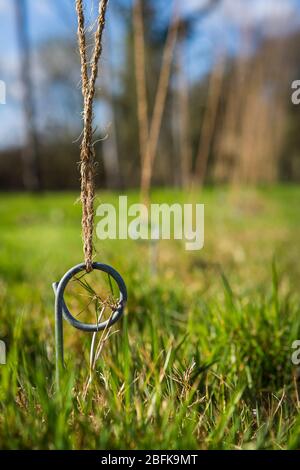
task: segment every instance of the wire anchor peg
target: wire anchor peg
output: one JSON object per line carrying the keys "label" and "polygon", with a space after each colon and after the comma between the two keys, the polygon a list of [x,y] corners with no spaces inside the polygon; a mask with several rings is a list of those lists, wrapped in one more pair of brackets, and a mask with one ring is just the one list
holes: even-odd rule
{"label": "wire anchor peg", "polygon": [[103,272],[111,276],[115,281],[119,289],[119,299],[115,309],[109,319],[98,324],[92,324],[84,323],[78,320],[72,315],[67,306],[64,299],[64,293],[67,286],[71,279],[77,274],[86,270],[86,266],[84,263],[77,265],[72,268],[64,275],[60,281],[52,284],[55,295],[55,333],[56,355],[56,378],[57,384],[59,384],[60,370],[62,370],[64,366],[64,354],[63,331],[63,318],[70,323],[73,327],[82,331],[93,333],[103,330],[113,325],[122,317],[127,300],[127,289],[124,281],[120,274],[115,269],[108,265],[95,262],[92,266],[93,269]]}

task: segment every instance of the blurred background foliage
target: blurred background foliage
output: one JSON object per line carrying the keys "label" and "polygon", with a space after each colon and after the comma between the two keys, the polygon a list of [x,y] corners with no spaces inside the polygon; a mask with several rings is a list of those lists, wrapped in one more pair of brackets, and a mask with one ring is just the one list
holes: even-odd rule
{"label": "blurred background foliage", "polygon": [[[150,126],[158,127],[158,141],[154,145],[154,162],[151,181],[153,185],[183,187],[205,183],[254,184],[287,181],[298,182],[300,178],[299,139],[298,127],[300,107],[291,103],[291,83],[300,77],[300,3],[296,1],[262,0],[253,2],[225,0],[189,0],[174,13],[172,3],[164,0],[132,2],[125,0],[113,0],[110,4],[95,110],[95,132],[98,166],[98,186],[109,188],[139,187],[143,170],[143,129],[147,142],[154,141]],[[0,107],[0,188],[4,190],[39,189],[78,189],[79,140],[82,126],[81,115],[80,67],[76,41],[76,21],[74,4],[71,0],[33,2],[29,0],[0,0],[1,41],[0,76],[7,83],[7,104]],[[97,8],[95,1],[89,0],[85,5],[91,35]],[[159,81],[169,62],[170,70],[165,85],[159,92]],[[144,77],[145,96],[139,94],[138,80]],[[168,38],[173,27],[174,44],[168,45]],[[162,116],[155,114],[155,106],[161,107]],[[38,14],[44,7],[44,16]]]}

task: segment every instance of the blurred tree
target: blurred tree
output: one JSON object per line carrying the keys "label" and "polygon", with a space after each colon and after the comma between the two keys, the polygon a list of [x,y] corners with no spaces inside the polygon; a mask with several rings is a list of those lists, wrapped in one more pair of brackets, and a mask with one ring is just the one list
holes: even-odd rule
{"label": "blurred tree", "polygon": [[36,115],[32,76],[32,70],[31,55],[28,25],[28,9],[27,0],[15,0],[14,4],[15,6],[17,32],[20,54],[20,74],[23,90],[23,108],[24,116],[25,138],[24,147],[22,151],[23,167],[23,181],[24,187],[28,190],[37,190],[41,189],[41,168],[38,153],[38,138],[36,126]]}
{"label": "blurred tree", "polygon": [[178,7],[175,2],[174,11],[171,17],[170,23],[166,40],[164,47],[158,85],[154,103],[153,113],[151,121],[145,154],[142,166],[141,181],[141,191],[142,197],[146,203],[149,199],[149,194],[151,183],[154,162],[157,150],[158,143],[167,94],[170,77],[172,61],[174,51],[178,33],[179,25]]}
{"label": "blurred tree", "polygon": [[222,95],[224,77],[226,62],[226,57],[224,51],[222,50],[217,56],[217,60],[210,75],[208,91],[204,116],[202,122],[198,151],[197,153],[195,167],[195,176],[194,180],[195,184],[203,186],[207,170],[209,156],[212,150],[217,123],[218,112]]}
{"label": "blurred tree", "polygon": [[[238,57],[233,65],[231,74],[227,81],[228,85],[227,94],[225,98],[225,107],[224,118],[219,129],[217,157],[214,173],[217,180],[239,183],[250,183],[254,184],[262,182],[272,183],[278,180],[281,159],[283,150],[286,143],[286,129],[288,106],[288,97],[281,91],[288,88],[289,76],[291,64],[287,59],[284,41],[280,38],[265,41],[254,54],[248,55],[243,53]],[[246,42],[250,41],[256,36],[248,31],[244,37]],[[243,46],[248,49],[248,44]]]}
{"label": "blurred tree", "polygon": [[[128,3],[119,0],[114,6],[121,18],[126,20],[126,34],[124,66],[120,74],[120,88],[115,95],[117,119],[117,131],[120,148],[125,148],[129,157],[125,162],[123,159],[123,168],[127,181],[136,186],[141,182],[140,174],[145,174],[145,158],[147,159],[147,167],[152,175],[153,165],[152,155],[154,149],[156,154],[159,142],[163,147],[164,141],[158,142],[156,135],[160,133],[162,122],[162,114],[166,109],[165,105],[169,88],[164,85],[169,82],[169,70],[162,66],[162,57],[166,42],[166,36],[161,33],[161,19],[158,14],[159,5],[147,0],[141,1],[141,6],[143,15],[142,24],[137,25],[137,21],[141,21],[136,15],[136,9],[134,18],[132,7],[128,7]],[[168,133],[169,123],[164,123],[163,137],[168,140],[168,147],[163,159],[157,159],[158,170],[155,175],[162,180],[164,172],[170,177],[169,166],[167,161],[170,148],[170,137]],[[141,50],[142,45],[137,38],[138,31],[133,26],[144,29],[145,44],[144,57],[137,57],[137,50]],[[141,71],[139,64],[144,58],[145,71]],[[143,113],[142,131],[139,125],[139,117]],[[137,82],[143,73],[145,77],[145,83]],[[141,144],[144,148],[144,154],[148,153],[148,157],[142,158]],[[168,15],[163,21],[165,32],[165,24],[170,22]],[[137,94],[141,95],[141,87],[144,97],[140,102]],[[149,149],[150,133],[152,133],[151,144]],[[146,142],[147,132],[149,137]],[[144,194],[148,193],[145,189]]]}
{"label": "blurred tree", "polygon": [[[179,154],[179,164],[181,179],[181,185],[186,188],[190,186],[192,180],[197,181],[192,178],[193,160],[192,142],[190,129],[191,121],[191,104],[189,94],[190,86],[188,78],[186,61],[188,45],[194,38],[194,34],[195,25],[199,25],[219,4],[221,0],[205,0],[191,15],[180,15],[177,48],[177,61],[176,65],[177,81],[177,85],[174,92],[177,96],[177,121],[176,131],[178,134]],[[216,80],[214,80],[209,95],[210,99],[207,103],[207,111],[204,126],[207,130],[200,133],[200,141],[196,166],[202,165],[203,172],[205,172],[208,149],[212,138],[208,128],[209,126],[213,131],[213,126],[212,121],[215,121],[218,100],[216,96],[217,92]]]}
{"label": "blurred tree", "polygon": [[[102,141],[103,159],[107,187],[113,189],[121,188],[123,185],[123,180],[120,165],[117,138],[113,92],[114,76],[115,72],[112,61],[112,52],[109,57],[102,66],[102,81],[104,85],[101,95],[102,100],[104,99],[107,105],[106,116],[108,122],[107,135],[105,135]],[[110,31],[109,26],[106,27],[106,48],[111,50]]]}
{"label": "blurred tree", "polygon": [[147,146],[149,129],[148,106],[146,75],[145,42],[143,12],[141,0],[135,0],[133,7],[133,21],[134,43],[135,78],[136,79],[137,101],[137,107],[139,130],[139,137],[140,157],[142,165],[144,160]]}
{"label": "blurred tree", "polygon": [[177,60],[176,65],[177,81],[177,85],[175,88],[175,94],[177,97],[177,119],[178,123],[177,127],[178,131],[179,155],[179,165],[181,177],[181,185],[186,188],[188,187],[190,183],[192,164],[192,152],[191,141],[189,133],[190,113],[189,90],[189,86],[187,73],[186,54],[186,40],[188,25],[187,21],[180,21],[177,49]]}

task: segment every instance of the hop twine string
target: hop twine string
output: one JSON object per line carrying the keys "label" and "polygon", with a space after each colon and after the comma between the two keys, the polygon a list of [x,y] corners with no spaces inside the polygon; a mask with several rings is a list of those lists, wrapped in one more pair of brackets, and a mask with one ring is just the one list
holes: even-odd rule
{"label": "hop twine string", "polygon": [[83,0],[76,0],[76,8],[78,20],[78,40],[81,63],[82,91],[83,99],[83,132],[81,146],[80,171],[81,179],[82,226],[83,249],[85,258],[86,272],[92,271],[93,253],[94,210],[95,186],[95,152],[93,140],[93,116],[93,104],[95,93],[95,86],[98,73],[98,64],[102,51],[102,40],[105,22],[108,0],[101,0],[99,3],[99,10],[95,35],[95,39],[94,48],[90,64],[87,62],[85,23],[83,4]]}

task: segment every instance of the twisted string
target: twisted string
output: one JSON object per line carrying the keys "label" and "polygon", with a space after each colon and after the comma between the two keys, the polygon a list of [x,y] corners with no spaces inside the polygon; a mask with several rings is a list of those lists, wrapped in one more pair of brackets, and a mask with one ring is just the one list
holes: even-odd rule
{"label": "twisted string", "polygon": [[93,143],[93,105],[95,93],[95,86],[98,73],[98,64],[102,51],[102,40],[105,22],[108,0],[101,0],[99,3],[99,10],[95,35],[95,41],[94,48],[90,65],[90,75],[87,60],[85,26],[85,20],[82,0],[76,0],[76,8],[78,20],[78,40],[81,63],[82,89],[83,101],[83,133],[81,145],[80,171],[81,179],[82,226],[83,247],[86,269],[87,273],[92,270],[93,248],[94,217],[95,180],[95,151]]}

